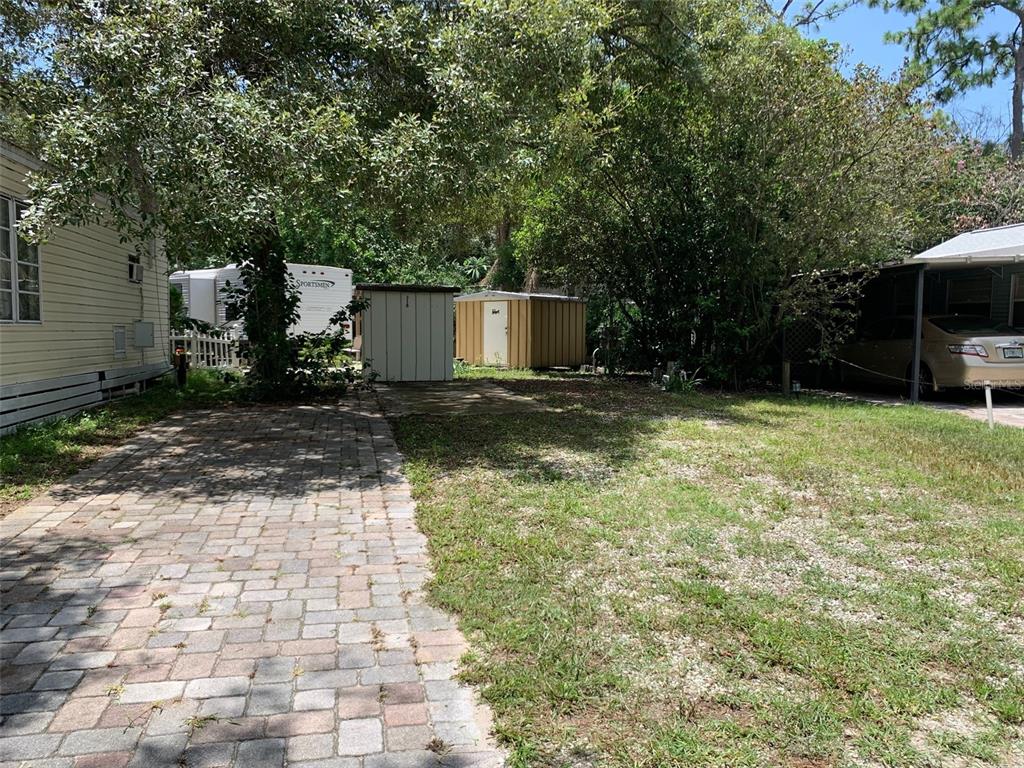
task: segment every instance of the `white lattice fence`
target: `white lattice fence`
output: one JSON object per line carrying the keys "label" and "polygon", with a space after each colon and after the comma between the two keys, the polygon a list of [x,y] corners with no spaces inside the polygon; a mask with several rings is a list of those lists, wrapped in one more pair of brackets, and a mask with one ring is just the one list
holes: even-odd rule
{"label": "white lattice fence", "polygon": [[183,349],[187,355],[190,367],[197,368],[237,368],[242,367],[243,361],[238,354],[238,340],[225,336],[218,337],[187,332],[182,334],[173,334],[170,339],[170,346],[172,358],[177,349]]}

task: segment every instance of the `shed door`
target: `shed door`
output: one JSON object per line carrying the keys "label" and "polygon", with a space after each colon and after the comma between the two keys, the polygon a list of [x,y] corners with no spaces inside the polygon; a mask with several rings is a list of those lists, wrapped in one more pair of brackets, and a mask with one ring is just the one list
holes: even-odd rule
{"label": "shed door", "polygon": [[490,301],[483,304],[483,355],[485,364],[496,365],[505,365],[509,362],[507,356],[508,348],[508,301]]}

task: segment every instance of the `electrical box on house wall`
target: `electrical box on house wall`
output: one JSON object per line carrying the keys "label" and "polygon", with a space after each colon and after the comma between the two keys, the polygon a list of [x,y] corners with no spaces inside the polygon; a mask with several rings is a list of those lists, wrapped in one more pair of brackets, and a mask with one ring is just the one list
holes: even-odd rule
{"label": "electrical box on house wall", "polygon": [[134,346],[137,348],[152,348],[154,345],[154,323],[149,321],[135,321],[133,325]]}

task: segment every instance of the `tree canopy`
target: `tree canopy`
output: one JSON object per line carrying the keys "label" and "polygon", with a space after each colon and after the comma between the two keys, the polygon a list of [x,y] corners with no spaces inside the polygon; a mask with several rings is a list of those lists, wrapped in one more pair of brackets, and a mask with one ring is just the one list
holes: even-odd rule
{"label": "tree canopy", "polygon": [[438,279],[465,285],[483,279],[507,287],[573,287],[597,298],[625,327],[640,362],[685,358],[723,381],[755,376],[774,336],[789,317],[838,303],[816,276],[834,270],[863,267],[925,245],[960,222],[993,216],[991,186],[972,170],[983,165],[993,180],[1020,170],[962,147],[939,115],[931,115],[907,85],[885,81],[866,67],[844,77],[835,47],[803,38],[760,0],[739,4],[718,0],[391,0],[342,4],[286,0],[121,0],[96,4],[8,0],[4,36],[2,130],[41,155],[47,167],[35,177],[31,225],[41,237],[51,225],[97,217],[93,194],[106,194],[125,235],[164,237],[173,261],[183,266],[245,257],[246,247],[281,258],[354,267],[360,277],[391,280]]}

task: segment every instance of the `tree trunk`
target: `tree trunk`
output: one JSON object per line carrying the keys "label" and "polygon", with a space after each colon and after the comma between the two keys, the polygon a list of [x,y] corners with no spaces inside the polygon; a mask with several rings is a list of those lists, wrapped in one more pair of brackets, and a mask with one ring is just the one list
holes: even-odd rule
{"label": "tree trunk", "polygon": [[539,290],[540,282],[540,275],[539,270],[535,267],[530,267],[527,273],[522,289],[524,292],[531,293],[535,293]]}
{"label": "tree trunk", "polygon": [[1024,143],[1024,43],[1014,51],[1014,75],[1012,105],[1012,130],[1010,140],[1010,154],[1012,159],[1019,160],[1022,156],[1022,143]]}
{"label": "tree trunk", "polygon": [[487,273],[480,284],[490,288],[501,287],[495,285],[504,260],[507,256],[506,252],[511,230],[511,219],[506,211],[497,225],[495,235],[495,258]]}

